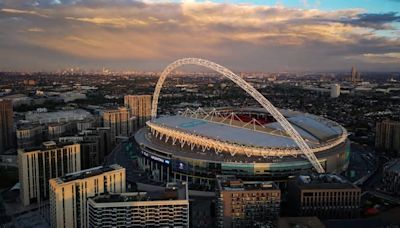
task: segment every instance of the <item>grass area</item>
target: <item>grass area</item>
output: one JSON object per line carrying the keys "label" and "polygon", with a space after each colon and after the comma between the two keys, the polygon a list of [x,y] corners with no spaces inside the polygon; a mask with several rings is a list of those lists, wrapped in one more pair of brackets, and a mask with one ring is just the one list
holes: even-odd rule
{"label": "grass area", "polygon": [[10,168],[0,168],[0,189],[12,187],[14,185],[18,182],[18,169],[13,167],[8,167]]}

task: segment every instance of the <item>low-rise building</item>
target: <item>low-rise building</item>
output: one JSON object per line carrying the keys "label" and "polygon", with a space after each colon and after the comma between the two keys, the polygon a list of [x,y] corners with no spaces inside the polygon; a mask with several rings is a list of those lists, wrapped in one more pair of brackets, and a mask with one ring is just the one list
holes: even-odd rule
{"label": "low-rise building", "polygon": [[24,118],[28,121],[33,122],[37,122],[43,124],[54,123],[63,122],[67,122],[81,120],[92,117],[92,116],[89,112],[82,109],[75,109],[71,110],[65,110],[53,112],[47,112],[37,111],[33,112],[31,111],[26,113]]}
{"label": "low-rise building", "polygon": [[289,182],[288,190],[290,210],[294,216],[316,216],[322,219],[351,218],[359,217],[360,212],[360,201],[361,189],[345,179],[335,174],[313,174],[311,175],[301,175]]}

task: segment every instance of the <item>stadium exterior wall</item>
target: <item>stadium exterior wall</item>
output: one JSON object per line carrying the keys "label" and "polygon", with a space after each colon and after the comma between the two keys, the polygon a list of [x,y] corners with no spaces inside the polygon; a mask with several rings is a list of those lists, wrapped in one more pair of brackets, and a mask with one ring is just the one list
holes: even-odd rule
{"label": "stadium exterior wall", "polygon": [[[233,174],[245,180],[264,180],[285,181],[289,177],[299,173],[308,172],[313,169],[311,163],[307,160],[300,156],[299,157],[266,159],[261,157],[246,161],[247,157],[243,156],[243,160],[239,161],[241,157],[237,157],[237,161],[229,161],[229,155],[226,159],[220,155],[204,153],[204,157],[199,152],[193,152],[188,145],[182,148],[164,143],[157,138],[152,136],[148,127],[144,127],[137,132],[135,136],[135,140],[140,146],[139,163],[139,167],[147,172],[152,180],[159,182],[167,182],[179,180],[183,180],[188,182],[191,189],[207,191],[214,189],[214,181],[215,175],[222,174]],[[316,154],[319,161],[327,172],[334,172],[338,173],[346,170],[349,162],[349,143],[348,140],[328,150]]]}

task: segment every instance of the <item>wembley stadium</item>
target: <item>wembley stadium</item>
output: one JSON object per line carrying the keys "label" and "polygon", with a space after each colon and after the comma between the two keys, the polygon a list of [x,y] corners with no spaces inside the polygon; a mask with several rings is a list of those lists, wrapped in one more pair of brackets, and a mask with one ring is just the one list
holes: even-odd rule
{"label": "wembley stadium", "polygon": [[[179,180],[186,181],[195,188],[199,187],[203,190],[210,190],[214,188],[216,175],[235,175],[241,179],[252,180],[271,180],[284,182],[291,176],[301,173],[315,171],[319,173],[328,172],[338,173],[343,171],[347,168],[349,161],[349,143],[347,137],[347,131],[337,123],[322,117],[296,111],[277,109],[262,95],[249,84],[229,70],[217,64],[206,60],[191,58],[177,60],[168,66],[161,75],[155,90],[152,103],[151,118],[135,135],[135,140],[140,147],[140,152],[138,162],[140,168],[146,172],[152,180],[159,182],[167,182]],[[166,76],[176,68],[186,64],[194,64],[207,67],[220,73],[234,82],[261,104],[262,108],[229,108],[187,110],[176,115],[162,116],[157,116],[159,94]]]}

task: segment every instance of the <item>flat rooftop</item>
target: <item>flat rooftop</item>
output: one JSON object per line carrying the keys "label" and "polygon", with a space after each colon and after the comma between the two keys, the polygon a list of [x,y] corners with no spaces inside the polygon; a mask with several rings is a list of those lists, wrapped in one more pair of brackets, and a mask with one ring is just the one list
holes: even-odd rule
{"label": "flat rooftop", "polygon": [[326,174],[321,174],[301,175],[297,176],[296,179],[297,186],[302,189],[339,189],[343,188],[352,189],[350,188],[358,189],[358,187],[347,180],[343,177],[340,176],[336,174],[332,174],[324,173]]}
{"label": "flat rooftop", "polygon": [[36,151],[46,151],[58,148],[62,148],[62,147],[70,145],[74,145],[76,143],[70,142],[46,141],[47,142],[43,142],[41,145],[24,148],[23,151],[25,153]]}
{"label": "flat rooftop", "polygon": [[188,200],[188,193],[185,185],[183,184],[174,183],[174,187],[168,187],[168,185],[173,183],[168,183],[164,191],[139,192],[114,193],[110,193],[102,194],[91,199],[97,203],[105,203],[126,202],[130,202],[151,201],[174,200]]}
{"label": "flat rooftop", "polygon": [[242,181],[241,179],[237,179],[235,176],[231,175],[220,175],[222,176],[217,176],[218,186],[218,188],[222,191],[242,191],[263,190],[279,190],[279,188],[274,182],[270,181]]}
{"label": "flat rooftop", "polygon": [[118,165],[111,165],[109,166],[100,166],[84,170],[78,171],[79,172],[70,173],[64,176],[57,178],[61,181],[65,183],[66,182],[74,181],[75,180],[82,179],[94,176],[96,176],[110,171],[122,169],[124,168]]}

